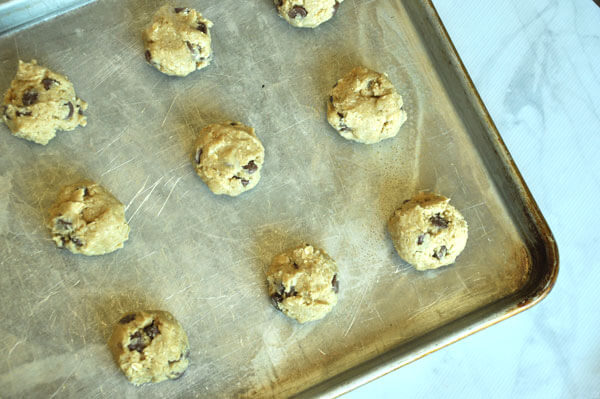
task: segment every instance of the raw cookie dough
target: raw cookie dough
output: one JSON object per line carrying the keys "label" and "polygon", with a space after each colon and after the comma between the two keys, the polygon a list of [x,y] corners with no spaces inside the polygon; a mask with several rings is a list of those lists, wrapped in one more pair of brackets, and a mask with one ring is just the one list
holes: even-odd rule
{"label": "raw cookie dough", "polygon": [[210,29],[214,23],[202,17],[202,14],[193,9],[180,7],[173,7],[169,5],[164,5],[154,14],[152,22],[143,32],[146,60],[158,70],[168,75],[177,76],[185,76],[196,70],[208,66],[212,58],[211,40]]}
{"label": "raw cookie dough", "polygon": [[421,193],[411,199],[405,201],[389,220],[388,227],[395,247],[399,255],[418,270],[434,269],[454,263],[457,257],[465,247],[468,235],[468,226],[462,215],[449,203],[449,199],[443,196],[430,193]]}
{"label": "raw cookie dough", "polygon": [[17,73],[4,97],[3,105],[0,110],[3,120],[15,136],[40,144],[45,145],[55,136],[57,130],[70,131],[81,125],[86,126],[86,118],[82,113],[87,107],[87,103],[77,97],[73,86],[66,76],[53,72],[46,68],[38,65],[36,59],[28,63],[19,60]]}
{"label": "raw cookie dough", "polygon": [[304,244],[294,249],[274,257],[267,274],[270,295],[274,306],[285,314],[301,323],[320,319],[330,312],[337,302],[337,296],[339,289],[338,269],[335,261],[322,250],[308,244]]}
{"label": "raw cookie dough", "polygon": [[292,25],[296,27],[305,28],[314,28],[327,21],[334,16],[343,0],[274,0],[280,16]]}
{"label": "raw cookie dough", "polygon": [[264,147],[256,135],[254,129],[237,122],[226,122],[218,124],[211,124],[202,129],[197,140],[194,156],[194,161],[196,172],[208,186],[214,194],[225,194],[231,196],[236,196],[253,188],[258,182],[261,176],[260,172],[264,161]]}
{"label": "raw cookie dough", "polygon": [[366,144],[373,144],[385,139],[393,137],[397,134],[401,125],[407,120],[407,115],[403,108],[403,100],[385,74],[376,72],[363,67],[356,67],[336,83],[331,92],[327,105],[327,116],[329,122],[338,132],[344,138]]}
{"label": "raw cookie dough", "polygon": [[87,255],[100,255],[112,252],[123,247],[123,243],[128,239],[129,227],[125,219],[124,205],[105,189],[97,184],[90,181],[85,181],[67,186],[61,190],[55,203],[50,209],[50,218],[47,226],[51,229],[53,239],[59,248],[66,248],[73,253]]}
{"label": "raw cookie dough", "polygon": [[140,311],[128,313],[122,316],[115,328],[109,342],[110,349],[116,362],[129,381],[136,385],[152,382],[156,383],[169,379],[176,379],[182,376],[189,364],[189,348],[187,335],[180,324],[168,311]]}

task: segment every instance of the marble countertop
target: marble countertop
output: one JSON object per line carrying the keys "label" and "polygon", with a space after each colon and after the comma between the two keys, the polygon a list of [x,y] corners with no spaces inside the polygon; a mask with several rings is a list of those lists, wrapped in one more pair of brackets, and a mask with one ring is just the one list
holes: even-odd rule
{"label": "marble countertop", "polygon": [[560,271],[556,286],[546,299],[529,310],[402,368],[348,394],[346,398],[448,397],[525,398],[600,398],[600,302],[597,285],[600,281],[600,263],[593,251],[600,246],[600,233],[593,223],[599,213],[594,204],[600,196],[600,44],[600,7],[592,0],[507,0],[502,2],[487,0],[433,0],[460,55],[510,151],[555,235],[560,252]]}

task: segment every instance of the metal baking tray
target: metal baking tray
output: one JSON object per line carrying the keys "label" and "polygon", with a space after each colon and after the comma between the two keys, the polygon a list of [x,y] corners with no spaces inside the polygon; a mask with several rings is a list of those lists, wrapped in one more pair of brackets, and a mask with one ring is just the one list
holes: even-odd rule
{"label": "metal baking tray", "polygon": [[[164,76],[145,63],[140,32],[162,0],[102,0],[0,37],[0,88],[8,88],[19,59],[34,59],[73,80],[79,96],[89,103],[87,127],[60,134],[46,148],[11,136],[5,127],[0,128],[0,249],[1,335],[0,390],[5,397],[323,397],[336,396],[532,306],[547,295],[557,277],[558,257],[555,241],[464,68],[430,0],[345,0],[335,19],[312,31],[293,28],[277,16],[272,1],[206,0],[186,1],[215,23],[213,34],[215,58],[210,66],[183,79]],[[169,310],[180,320],[190,338],[193,364],[181,380],[139,387],[131,386],[113,363],[106,342],[120,313],[140,308]],[[100,257],[80,257],[55,248],[43,220],[60,186],[88,177],[104,185],[126,204],[132,235],[122,250]],[[419,273],[399,259],[387,234],[385,222],[402,201],[423,189],[447,195],[468,220],[470,238],[456,265]],[[342,140],[326,123],[326,94],[337,79],[358,63],[387,73],[404,98],[409,119],[397,137],[370,147]],[[340,266],[340,299],[332,313],[320,321],[299,326],[272,308],[267,293],[265,271],[273,255],[304,240],[325,248]],[[257,188],[235,199],[213,196],[194,173],[190,158],[196,133],[207,123],[233,119],[254,126],[267,151],[263,177]]]}

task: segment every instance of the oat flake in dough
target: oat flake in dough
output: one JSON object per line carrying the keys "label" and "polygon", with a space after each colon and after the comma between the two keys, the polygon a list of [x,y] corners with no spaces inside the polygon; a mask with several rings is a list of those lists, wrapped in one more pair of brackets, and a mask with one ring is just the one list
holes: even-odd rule
{"label": "oat flake in dough", "polygon": [[404,202],[394,213],[388,223],[388,228],[398,254],[406,261],[411,264],[418,270],[434,269],[454,263],[465,247],[468,236],[468,226],[462,215],[449,203],[449,199],[443,196],[430,193],[421,193],[411,199]]}
{"label": "oat flake in dough", "polygon": [[73,86],[66,76],[54,72],[42,66],[38,65],[35,59],[28,63],[19,60],[17,73],[4,97],[4,101],[0,111],[2,119],[10,129],[15,136],[40,144],[45,145],[55,136],[57,131],[70,131],[81,125],[86,126],[87,121],[82,112],[87,108],[87,103],[77,97]]}
{"label": "oat flake in dough", "polygon": [[59,248],[65,248],[75,254],[92,255],[100,255],[112,252],[123,247],[123,243],[128,239],[129,227],[125,219],[124,205],[105,189],[97,184],[90,181],[84,181],[79,183],[67,186],[61,190],[55,203],[50,209],[50,216],[48,224],[54,241]]}
{"label": "oat flake in dough", "polygon": [[188,338],[180,323],[167,311],[138,311],[124,314],[117,323],[109,342],[109,347],[117,364],[129,381],[136,385],[147,383],[157,383],[169,379],[176,379],[181,377],[189,365],[189,349]]}
{"label": "oat flake in dough", "polygon": [[307,244],[303,245],[274,257],[267,273],[269,292],[274,306],[286,315],[302,323],[320,319],[330,312],[337,303],[339,287],[338,268],[334,260],[324,251]]}
{"label": "oat flake in dough", "polygon": [[303,28],[314,28],[327,21],[334,16],[343,0],[274,0],[280,16],[293,26]]}
{"label": "oat flake in dough", "polygon": [[327,117],[330,124],[344,138],[366,144],[373,144],[385,139],[396,136],[401,126],[407,120],[407,115],[403,108],[403,100],[386,75],[371,70],[363,67],[356,67],[336,83],[330,93],[327,104]]}
{"label": "oat flake in dough", "polygon": [[209,65],[212,58],[212,54],[210,28],[214,25],[194,9],[165,5],[156,12],[151,23],[143,32],[146,59],[150,64],[163,73],[174,76],[185,76],[196,70],[201,69]]}
{"label": "oat flake in dough", "polygon": [[227,122],[216,124],[211,124],[202,129],[197,140],[194,155],[194,164],[197,173],[214,194],[225,194],[231,196],[236,196],[255,187],[260,179],[264,158],[264,147],[256,135],[254,129],[237,122]]}

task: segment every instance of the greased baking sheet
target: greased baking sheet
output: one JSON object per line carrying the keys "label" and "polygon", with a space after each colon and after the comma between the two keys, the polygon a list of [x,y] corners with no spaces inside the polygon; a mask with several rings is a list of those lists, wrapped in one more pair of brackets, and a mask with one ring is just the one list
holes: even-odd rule
{"label": "greased baking sheet", "polygon": [[[25,30],[0,36],[0,88],[7,89],[20,59],[33,60],[71,78],[80,97],[89,102],[87,127],[59,134],[46,148],[11,136],[5,125],[0,128],[0,282],[2,322],[0,326],[0,389],[3,397],[233,397],[334,396],[532,305],[547,294],[556,276],[558,260],[554,240],[511,160],[428,0],[346,0],[333,20],[312,31],[293,28],[277,16],[272,0],[197,0],[180,4],[197,8],[216,25],[212,30],[215,59],[209,67],[181,79],[164,76],[145,63],[140,33],[162,1],[102,0]],[[163,309],[173,313],[189,334],[192,364],[181,380],[137,387],[130,385],[113,362],[106,343],[120,314],[137,309]],[[77,256],[56,248],[44,224],[45,214],[61,186],[89,177],[106,187],[125,204],[132,234],[122,250],[100,257]],[[385,228],[388,217],[401,202],[422,189],[448,195],[469,223],[469,242],[455,265],[434,271],[416,272],[397,256]],[[343,140],[326,122],[326,101],[332,84],[357,64],[387,73],[403,97],[409,118],[397,137],[368,147]],[[271,307],[264,273],[274,254],[305,241],[325,249],[339,264],[340,295],[338,304],[325,319],[301,326]],[[215,197],[195,174],[190,160],[196,134],[204,125],[225,120],[240,121],[254,127],[267,150],[263,176],[257,188],[236,198]]]}

